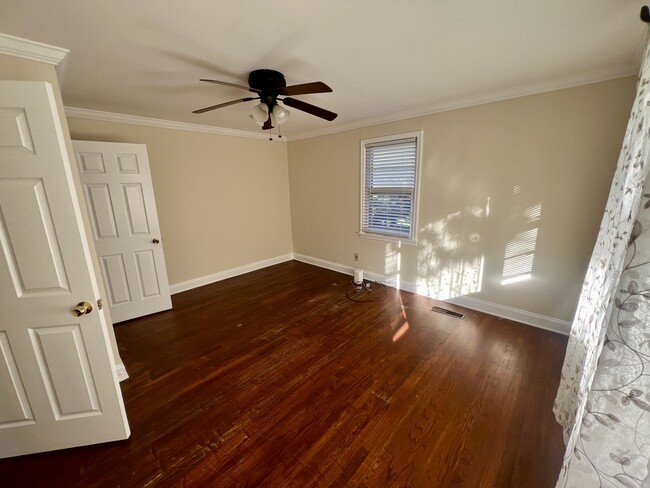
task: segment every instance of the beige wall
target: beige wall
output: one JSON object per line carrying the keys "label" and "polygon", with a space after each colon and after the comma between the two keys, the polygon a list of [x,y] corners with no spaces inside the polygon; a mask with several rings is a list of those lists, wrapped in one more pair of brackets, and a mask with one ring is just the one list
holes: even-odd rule
{"label": "beige wall", "polygon": [[[414,285],[423,293],[443,299],[458,296],[468,296],[566,321],[572,319],[605,204],[635,90],[635,78],[626,78],[504,101],[289,143],[288,151],[294,252],[382,274],[399,275],[402,282]],[[360,139],[423,130],[423,144],[417,245],[397,245],[359,237]],[[506,246],[517,234],[537,228],[531,279],[502,286]],[[524,215],[541,208],[540,219],[529,223]],[[360,253],[360,263],[353,262],[353,253]]]}
{"label": "beige wall", "polygon": [[[571,320],[601,218],[634,93],[635,78],[627,78],[489,104],[283,144],[227,136],[73,118],[67,119],[73,139],[145,143],[149,152],[170,284],[191,280],[250,263],[294,252],[391,276],[418,288],[420,292],[443,299],[456,296],[469,296],[562,320]],[[359,237],[359,140],[416,130],[424,130],[417,245],[388,243]],[[519,233],[537,228],[531,280],[502,285],[506,248]],[[45,80],[54,85],[60,110],[62,106],[54,67],[49,65],[0,55],[0,73],[4,79]],[[540,219],[530,222],[525,218],[526,210],[541,209]],[[360,263],[353,262],[353,253],[360,253]]]}
{"label": "beige wall", "polygon": [[247,264],[291,253],[292,248],[286,144],[254,139],[75,118],[68,118],[72,139],[146,144],[148,152],[170,283],[173,284],[206,276]]}
{"label": "beige wall", "polygon": [[[72,163],[74,157],[66,118],[56,71],[54,66],[49,64],[6,55],[0,54],[0,79],[6,80],[29,81],[45,81],[52,84],[61,123],[67,151]],[[72,164],[72,174],[75,182],[77,195],[79,199],[83,222],[88,236],[92,236],[90,224],[85,206],[83,202],[83,194],[76,164]],[[112,326],[112,322],[109,309],[105,308],[104,312],[108,325],[108,333],[116,363],[122,364]],[[89,246],[91,251],[94,270],[97,277],[100,293],[105,296],[103,284],[93,241],[89,238]]]}

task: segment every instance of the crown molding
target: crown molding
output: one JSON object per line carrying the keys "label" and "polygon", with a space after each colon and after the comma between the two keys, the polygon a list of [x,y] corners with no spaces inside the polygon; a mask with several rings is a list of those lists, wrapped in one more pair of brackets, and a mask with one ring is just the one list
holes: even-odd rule
{"label": "crown molding", "polygon": [[[147,126],[169,129],[199,132],[229,136],[268,140],[267,134],[204,125],[173,121],[168,120],[123,114],[71,107],[65,107],[66,116],[76,118],[104,121]],[[274,139],[274,141],[282,142],[286,142],[284,135],[282,140]]]}
{"label": "crown molding", "polygon": [[397,112],[326,127],[321,129],[292,135],[290,140],[293,141],[321,136],[413,118],[506,100],[569,88],[626,77],[638,74],[638,67],[630,63],[572,75],[564,77],[486,92],[480,94],[448,101],[439,102],[433,104]]}
{"label": "crown molding", "polygon": [[2,33],[0,33],[0,54],[5,54],[13,56],[46,63],[57,66],[69,52],[69,50],[62,48],[41,43],[17,37]]}

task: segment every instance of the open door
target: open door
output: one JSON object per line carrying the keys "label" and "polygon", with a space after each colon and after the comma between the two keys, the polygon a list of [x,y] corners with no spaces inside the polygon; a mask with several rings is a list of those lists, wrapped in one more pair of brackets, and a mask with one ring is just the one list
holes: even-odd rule
{"label": "open door", "polygon": [[98,306],[99,292],[73,181],[69,159],[51,85],[44,82],[0,81],[0,458],[128,438],[130,434],[109,340],[106,319]]}
{"label": "open door", "polygon": [[142,144],[134,144],[88,141],[72,141],[92,227],[96,251],[98,255],[112,319],[115,323],[170,309],[172,305],[161,236],[146,146]]}

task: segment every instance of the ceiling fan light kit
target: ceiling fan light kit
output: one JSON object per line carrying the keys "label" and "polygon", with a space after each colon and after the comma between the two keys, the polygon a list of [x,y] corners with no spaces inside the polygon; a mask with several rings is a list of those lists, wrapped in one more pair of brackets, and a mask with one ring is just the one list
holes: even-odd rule
{"label": "ceiling fan light kit", "polygon": [[264,103],[259,103],[258,105],[254,106],[251,113],[251,117],[261,126],[263,125],[265,121],[269,118],[269,107]]}
{"label": "ceiling fan light kit", "polygon": [[250,114],[249,117],[251,120],[261,127],[264,125],[264,122],[260,122],[257,120],[255,118],[253,114]]}
{"label": "ceiling fan light kit", "polygon": [[264,130],[270,130],[281,125],[287,121],[290,115],[290,111],[280,105],[279,102],[296,109],[329,121],[334,120],[338,115],[323,108],[289,97],[296,95],[333,92],[329,86],[320,81],[288,86],[283,74],[277,71],[269,69],[260,69],[250,72],[248,79],[248,87],[218,80],[202,79],[200,81],[243,89],[247,90],[258,95],[257,97],[246,97],[192,111],[198,114],[240,103],[255,100],[261,100],[258,104],[254,106],[249,117]]}
{"label": "ceiling fan light kit", "polygon": [[278,104],[273,107],[272,114],[272,119],[275,119],[275,123],[277,123],[277,125],[281,125],[287,121],[291,113],[286,109],[282,107]]}

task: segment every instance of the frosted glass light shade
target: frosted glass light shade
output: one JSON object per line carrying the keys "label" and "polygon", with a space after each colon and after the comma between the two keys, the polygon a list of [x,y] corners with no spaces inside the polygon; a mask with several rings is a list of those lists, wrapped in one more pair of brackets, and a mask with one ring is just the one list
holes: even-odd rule
{"label": "frosted glass light shade", "polygon": [[259,103],[259,104],[252,108],[251,116],[255,119],[256,122],[263,124],[268,118],[269,114],[269,110],[267,105],[263,103]]}
{"label": "frosted glass light shade", "polygon": [[281,125],[288,120],[290,113],[287,109],[284,108],[277,104],[273,107],[272,113],[278,125]]}
{"label": "frosted glass light shade", "polygon": [[254,114],[250,114],[249,116],[251,120],[253,120],[256,124],[260,126],[260,127],[264,125],[264,122],[260,122],[252,115]]}

